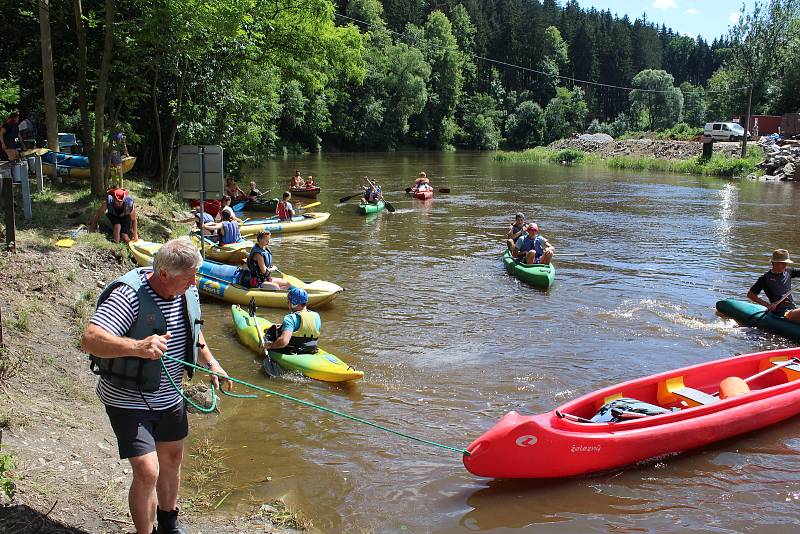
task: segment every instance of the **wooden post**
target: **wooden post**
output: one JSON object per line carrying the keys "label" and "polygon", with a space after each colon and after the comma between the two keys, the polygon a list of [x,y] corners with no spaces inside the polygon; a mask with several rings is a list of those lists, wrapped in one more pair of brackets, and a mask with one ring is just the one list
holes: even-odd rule
{"label": "wooden post", "polygon": [[750,118],[751,109],[752,89],[752,85],[748,87],[748,99],[744,124],[744,133],[742,142],[741,155],[742,158],[745,158],[747,154],[747,144],[748,130]]}

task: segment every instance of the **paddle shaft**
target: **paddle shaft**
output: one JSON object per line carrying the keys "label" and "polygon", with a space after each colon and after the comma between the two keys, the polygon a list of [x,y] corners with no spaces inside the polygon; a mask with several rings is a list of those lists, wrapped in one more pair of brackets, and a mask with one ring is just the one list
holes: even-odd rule
{"label": "paddle shaft", "polygon": [[565,419],[576,422],[589,423],[595,423],[588,419],[570,414],[562,412],[556,410],[555,412],[556,416],[560,418]]}
{"label": "paddle shaft", "polygon": [[779,364],[775,365],[770,368],[760,372],[748,378],[744,379],[745,382],[748,383],[754,380],[781,368],[786,367],[793,364],[800,363],[800,359],[796,357]]}
{"label": "paddle shaft", "polygon": [[256,319],[254,310],[256,305],[253,297],[250,304],[250,316],[253,318],[255,330],[256,329],[259,346],[263,351],[266,359],[266,363],[263,367],[266,373],[271,377],[277,377],[280,373],[280,369],[277,363],[272,360],[267,349],[264,346],[263,338],[261,334],[261,330]]}

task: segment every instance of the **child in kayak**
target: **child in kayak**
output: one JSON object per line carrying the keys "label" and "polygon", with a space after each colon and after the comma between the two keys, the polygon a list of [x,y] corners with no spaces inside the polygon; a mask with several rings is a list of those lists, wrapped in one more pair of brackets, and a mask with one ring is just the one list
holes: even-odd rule
{"label": "child in kayak", "polygon": [[[771,261],[772,267],[769,271],[760,276],[748,292],[747,296],[751,301],[764,306],[771,312],[788,320],[800,322],[800,312],[793,300],[791,293],[791,278],[800,276],[800,269],[787,267],[793,263],[786,249],[778,249],[773,252]],[[758,297],[762,289],[770,301],[765,301]]]}
{"label": "child in kayak", "polygon": [[304,289],[293,287],[288,291],[287,298],[288,306],[291,312],[284,316],[277,338],[273,341],[264,340],[264,350],[281,350],[293,353],[308,354],[317,352],[317,343],[321,328],[321,321],[319,313],[307,310],[308,294]]}

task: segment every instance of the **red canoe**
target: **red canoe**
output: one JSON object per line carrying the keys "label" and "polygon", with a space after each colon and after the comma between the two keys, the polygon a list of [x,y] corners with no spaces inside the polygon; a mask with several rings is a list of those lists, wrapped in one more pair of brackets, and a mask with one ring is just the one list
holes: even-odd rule
{"label": "red canoe", "polygon": [[431,190],[413,190],[412,188],[412,193],[414,198],[418,199],[423,200],[431,199],[433,196],[433,191]]}
{"label": "red canoe", "polygon": [[[548,478],[572,476],[609,470],[635,463],[681,452],[774,424],[800,413],[800,358],[800,347],[756,353],[718,360],[629,381],[586,395],[563,405],[556,410],[538,415],[524,416],[512,411],[468,447],[463,459],[465,467],[474,475],[498,478]],[[610,423],[581,422],[577,419],[590,419],[602,405],[621,396],[632,398],[666,408],[680,407],[679,411]],[[720,382],[727,377],[740,377],[748,382],[751,392],[721,400],[713,395],[719,391]]]}
{"label": "red canoe", "polygon": [[315,198],[320,192],[320,187],[311,187],[309,188],[290,188],[290,193],[294,196]]}
{"label": "red canoe", "polygon": [[[213,217],[216,217],[221,208],[221,200],[205,200],[204,203],[204,211]],[[197,208],[200,204],[199,200],[190,200],[190,206],[193,208]]]}

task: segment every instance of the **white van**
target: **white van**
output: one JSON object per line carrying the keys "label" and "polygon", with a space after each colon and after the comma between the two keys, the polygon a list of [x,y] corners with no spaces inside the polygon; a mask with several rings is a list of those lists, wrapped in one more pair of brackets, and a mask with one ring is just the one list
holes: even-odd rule
{"label": "white van", "polygon": [[709,137],[717,141],[742,141],[744,134],[744,128],[739,124],[731,122],[713,122],[711,123],[706,123],[704,129],[704,136]]}

